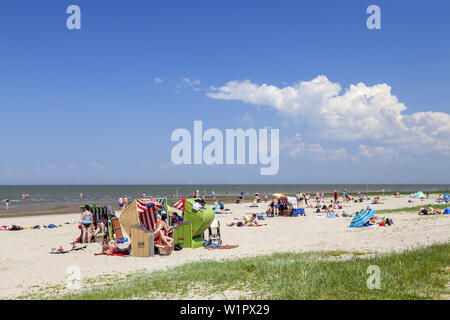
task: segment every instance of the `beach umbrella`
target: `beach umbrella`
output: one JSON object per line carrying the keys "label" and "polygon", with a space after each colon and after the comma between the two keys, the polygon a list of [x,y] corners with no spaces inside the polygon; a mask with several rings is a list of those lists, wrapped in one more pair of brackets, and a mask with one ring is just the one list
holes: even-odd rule
{"label": "beach umbrella", "polygon": [[426,196],[422,191],[418,191],[414,196],[416,198],[422,199],[426,198]]}
{"label": "beach umbrella", "polygon": [[349,227],[360,227],[364,225],[369,219],[373,217],[376,211],[377,210],[373,210],[367,209],[369,210],[364,210],[357,214],[353,219]]}

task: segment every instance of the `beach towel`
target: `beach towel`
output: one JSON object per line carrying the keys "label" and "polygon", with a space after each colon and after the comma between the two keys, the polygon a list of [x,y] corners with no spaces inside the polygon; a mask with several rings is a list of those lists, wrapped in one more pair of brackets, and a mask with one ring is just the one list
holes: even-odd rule
{"label": "beach towel", "polygon": [[115,256],[129,257],[130,255],[123,254],[117,253],[109,253],[111,254],[103,253],[96,253],[93,255],[97,256],[100,255]]}
{"label": "beach towel", "polygon": [[354,227],[358,227],[367,226],[366,224],[369,220],[369,219],[373,217],[376,211],[377,210],[372,210],[368,209],[370,210],[364,210],[359,213],[353,218],[349,227],[353,228]]}

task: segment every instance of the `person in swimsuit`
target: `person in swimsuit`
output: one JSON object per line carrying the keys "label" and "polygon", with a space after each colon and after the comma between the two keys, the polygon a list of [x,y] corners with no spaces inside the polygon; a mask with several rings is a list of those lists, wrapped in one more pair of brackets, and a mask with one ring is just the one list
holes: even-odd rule
{"label": "person in swimsuit", "polygon": [[271,202],[269,205],[269,212],[272,217],[276,214],[274,214],[275,208],[274,209],[275,204],[275,200],[273,198]]}
{"label": "person in swimsuit", "polygon": [[124,201],[122,197],[123,196],[119,197],[119,205],[120,209],[123,209],[124,205]]}
{"label": "person in swimsuit", "polygon": [[172,247],[174,243],[173,239],[172,238],[168,236],[169,231],[171,231],[171,227],[168,226],[166,222],[167,218],[167,216],[165,212],[163,212],[160,219],[158,219],[156,223],[156,227],[154,233],[154,239],[160,238],[164,244],[170,247]]}
{"label": "person in swimsuit", "polygon": [[94,234],[95,235],[99,234],[99,233],[104,235],[106,232],[106,227],[108,223],[108,221],[105,215],[106,214],[102,214],[100,220],[97,221],[97,227]]}
{"label": "person in swimsuit", "polygon": [[104,242],[103,245],[102,250],[102,254],[115,254],[130,255],[131,249],[131,244],[126,248],[120,248],[116,246],[113,242]]}
{"label": "person in swimsuit", "polygon": [[233,218],[238,221],[234,221],[226,225],[231,227],[236,225],[236,226],[240,227],[241,226],[262,226],[267,224],[260,224],[257,218],[257,214],[252,214],[252,216],[247,215],[243,216],[244,217],[240,219],[238,218]]}
{"label": "person in swimsuit", "polygon": [[419,209],[418,214],[421,215],[430,215],[443,214],[444,210],[441,210],[435,209],[431,206],[430,205],[428,209],[422,208]]}
{"label": "person in swimsuit", "polygon": [[90,211],[90,206],[86,205],[84,210],[81,215],[81,220],[82,220],[81,224],[82,230],[82,243],[85,243],[85,237],[87,237],[87,243],[90,243],[90,234],[94,227],[93,222],[93,216],[91,212]]}

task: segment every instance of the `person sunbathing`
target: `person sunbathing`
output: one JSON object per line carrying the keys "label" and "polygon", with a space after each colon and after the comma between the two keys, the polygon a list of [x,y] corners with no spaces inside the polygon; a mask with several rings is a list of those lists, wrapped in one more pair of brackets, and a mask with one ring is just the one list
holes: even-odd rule
{"label": "person sunbathing", "polygon": [[256,227],[265,225],[267,224],[261,224],[258,219],[257,216],[257,214],[252,214],[251,220],[246,223],[247,226],[254,226]]}
{"label": "person sunbathing", "polygon": [[235,226],[235,225],[239,227],[242,226],[262,226],[267,224],[260,224],[257,218],[257,216],[256,214],[252,214],[252,216],[245,215],[243,218],[236,218],[234,219],[238,221],[235,221],[228,224],[226,225],[229,226]]}
{"label": "person sunbathing", "polygon": [[216,201],[213,207],[212,207],[214,214],[231,214],[231,212],[229,211],[227,211],[219,209],[219,206],[217,202]]}
{"label": "person sunbathing", "polygon": [[102,254],[115,254],[130,255],[131,249],[131,244],[126,248],[119,248],[115,243],[111,242],[104,242],[102,248]]}
{"label": "person sunbathing", "polygon": [[164,210],[161,216],[162,217],[157,220],[155,229],[154,234],[154,239],[161,239],[164,244],[170,247],[172,247],[174,243],[173,239],[172,238],[168,236],[168,234],[172,229],[172,227],[168,226],[166,222],[167,218],[167,216]]}
{"label": "person sunbathing", "polygon": [[379,197],[375,197],[373,202],[371,203],[374,204],[383,204],[380,199]]}
{"label": "person sunbathing", "polygon": [[423,208],[423,207],[419,209],[418,214],[421,215],[430,215],[443,214],[444,212],[444,210],[442,210],[436,209],[431,206],[429,206],[428,209]]}
{"label": "person sunbathing", "polygon": [[334,211],[334,208],[333,210],[331,203],[328,207],[326,212],[328,217],[333,216],[340,217],[340,214],[339,213]]}
{"label": "person sunbathing", "polygon": [[95,236],[99,235],[97,234],[104,235],[106,234],[106,227],[108,222],[107,219],[103,213],[101,216],[101,219],[97,221],[97,225],[96,229],[94,233],[94,237]]}
{"label": "person sunbathing", "polygon": [[[384,218],[382,218],[378,216],[374,215],[373,217],[369,219],[367,223],[369,226],[377,224],[381,226],[385,226],[386,224],[389,226],[391,226],[393,224],[393,220],[388,218],[382,217]],[[377,220],[382,220],[379,222],[377,222]]]}

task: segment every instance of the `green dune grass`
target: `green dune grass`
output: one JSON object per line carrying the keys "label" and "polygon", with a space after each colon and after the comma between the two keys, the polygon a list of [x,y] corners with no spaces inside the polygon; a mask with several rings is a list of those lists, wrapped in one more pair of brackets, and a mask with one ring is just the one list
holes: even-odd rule
{"label": "green dune grass", "polygon": [[[443,299],[449,296],[450,264],[450,244],[446,243],[403,252],[375,256],[368,258],[345,252],[338,256],[332,252],[298,253],[284,253],[225,261],[206,261],[191,263],[169,269],[165,272],[139,273],[128,274],[124,279],[113,281],[109,285],[97,287],[75,294],[67,294],[58,298],[67,299],[153,299],[158,298],[181,299],[192,295],[206,299],[212,295],[217,298],[217,293],[232,290],[235,298],[256,299]],[[369,266],[378,266],[380,271],[380,289],[369,289],[367,285],[368,279],[371,275],[368,271]]]}
{"label": "green dune grass", "polygon": [[[412,207],[408,207],[393,209],[389,209],[377,210],[377,214],[380,213],[388,213],[407,212],[413,212],[417,213],[420,208],[425,207],[423,208],[427,208],[431,205],[426,205],[425,204],[421,205]],[[450,208],[450,204],[431,204],[432,207],[436,209],[441,209]]]}

